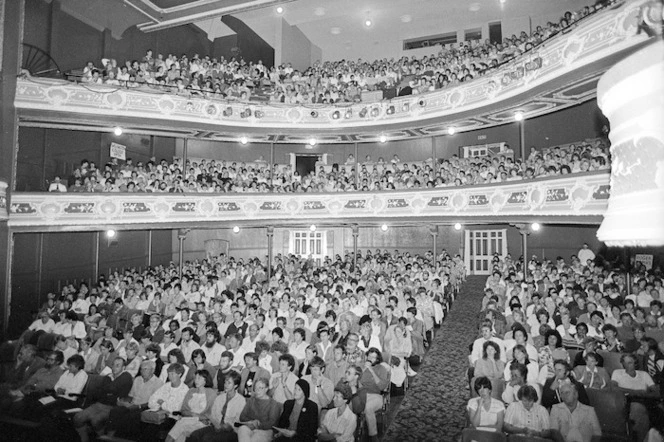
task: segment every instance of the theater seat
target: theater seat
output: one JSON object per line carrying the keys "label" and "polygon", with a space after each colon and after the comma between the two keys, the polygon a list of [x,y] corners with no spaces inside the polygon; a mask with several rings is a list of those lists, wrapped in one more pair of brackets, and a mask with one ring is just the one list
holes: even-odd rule
{"label": "theater seat", "polygon": [[507,439],[508,442],[551,442],[551,439],[543,438],[533,436],[529,436],[518,434],[520,435],[510,435]]}
{"label": "theater seat", "polygon": [[486,431],[479,430],[475,429],[467,428],[462,431],[462,442],[503,442],[508,441],[506,437],[503,433]]}
{"label": "theater seat", "polygon": [[620,391],[604,389],[586,389],[590,401],[590,405],[594,407],[596,413],[602,430],[602,435],[624,437],[628,437],[627,422],[627,414],[628,412],[625,395]]}
{"label": "theater seat", "polygon": [[610,377],[614,370],[623,368],[620,361],[621,353],[600,351],[598,354],[601,355],[604,361],[604,365],[603,365],[607,372]]}

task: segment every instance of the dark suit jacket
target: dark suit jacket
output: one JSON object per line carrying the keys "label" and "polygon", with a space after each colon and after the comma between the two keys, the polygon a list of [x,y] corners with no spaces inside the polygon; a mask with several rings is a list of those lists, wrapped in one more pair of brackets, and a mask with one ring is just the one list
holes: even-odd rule
{"label": "dark suit jacket", "polygon": [[[238,391],[241,395],[245,395],[245,388],[247,380],[249,376],[250,369],[244,368],[240,374],[241,376],[241,381],[239,386]],[[257,379],[261,378],[265,379],[269,382],[271,377],[269,372],[265,369],[261,367],[257,367],[257,370],[254,376],[254,383]]]}
{"label": "dark suit jacket", "polygon": [[[297,424],[296,433],[294,437],[287,440],[294,442],[313,442],[317,440],[318,416],[318,407],[316,403],[306,398],[304,404],[299,416]],[[289,428],[289,419],[296,400],[287,400],[284,404],[283,411],[277,425],[280,428]]]}
{"label": "dark suit jacket", "polygon": [[[552,390],[550,387],[553,382],[555,378],[549,378],[545,383],[542,389],[542,396],[541,405],[548,409],[549,409],[555,404],[562,402],[557,393],[556,390]],[[578,394],[578,401],[586,405],[591,405],[584,386],[583,385],[570,377],[570,381],[576,386]]]}

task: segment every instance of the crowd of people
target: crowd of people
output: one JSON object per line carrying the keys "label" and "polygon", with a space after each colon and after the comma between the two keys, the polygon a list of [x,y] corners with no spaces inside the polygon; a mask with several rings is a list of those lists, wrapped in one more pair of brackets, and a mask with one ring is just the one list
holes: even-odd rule
{"label": "crowd of people", "polygon": [[504,156],[461,158],[457,155],[433,163],[431,159],[419,162],[403,162],[396,153],[388,162],[382,157],[375,161],[368,155],[361,164],[350,154],[344,164],[335,164],[329,167],[318,166],[317,170],[302,176],[289,165],[275,164],[273,168],[261,157],[251,164],[217,160],[188,160],[183,164],[179,158],[172,161],[151,159],[145,163],[128,159],[122,162],[114,158],[100,169],[94,162],[83,160],[66,182],[58,175],[49,185],[49,192],[77,192],[182,193],[186,192],[219,193],[241,192],[254,193],[303,193],[361,191],[384,191],[498,183],[610,169],[608,140],[593,139],[539,150],[533,146],[526,161],[514,160],[508,150]]}
{"label": "crowd of people", "polygon": [[301,72],[288,64],[267,68],[260,59],[256,63],[234,58],[229,60],[196,54],[192,57],[156,54],[151,49],[139,60],[128,60],[122,63],[114,59],[102,59],[100,67],[90,60],[83,69],[81,81],[87,84],[101,84],[115,87],[148,88],[188,96],[247,101],[253,97],[262,97],[272,103],[298,104],[303,105],[349,103],[361,101],[363,92],[381,91],[384,98],[425,93],[472,80],[485,74],[528,51],[600,8],[600,4],[593,6],[587,6],[576,12],[566,12],[557,23],[549,22],[544,26],[537,26],[530,34],[525,31],[496,43],[489,41],[463,42],[456,47],[444,48],[432,56],[366,61],[361,59],[354,61],[347,60],[319,62]]}
{"label": "crowd of people", "polygon": [[[469,400],[467,408],[469,426],[476,429],[548,438],[558,441],[590,441],[602,434],[599,416],[614,403],[619,404],[626,399],[625,415],[629,415],[630,435],[634,441],[661,441],[664,433],[664,409],[660,401],[664,378],[664,317],[662,313],[663,286],[661,269],[647,272],[644,266],[638,266],[630,283],[625,272],[603,262],[585,245],[567,263],[561,256],[550,262],[529,262],[527,278],[517,271],[510,258],[495,257],[492,275],[488,277],[479,317],[480,337],[474,341],[469,355],[471,387],[474,397]],[[622,421],[620,411],[603,419]],[[617,400],[610,398],[615,393]]]}
{"label": "crowd of people", "polygon": [[[416,374],[410,366],[421,363],[436,323],[440,323],[465,273],[462,259],[443,253],[439,256],[368,250],[364,254],[329,257],[320,265],[291,255],[275,257],[269,279],[266,267],[258,258],[244,260],[221,256],[185,263],[181,275],[175,265],[155,267],[139,272],[133,268],[100,277],[94,285],[64,286],[61,293],[50,293],[37,318],[19,338],[17,363],[0,386],[0,414],[40,421],[40,431],[51,440],[71,440],[73,434],[84,442],[103,434],[135,440],[155,440],[161,434],[169,441],[310,441],[319,440],[354,441],[356,429],[365,427],[370,440],[377,440],[377,417],[391,388],[404,389],[408,377]],[[63,410],[82,407],[71,419],[63,418]]]}

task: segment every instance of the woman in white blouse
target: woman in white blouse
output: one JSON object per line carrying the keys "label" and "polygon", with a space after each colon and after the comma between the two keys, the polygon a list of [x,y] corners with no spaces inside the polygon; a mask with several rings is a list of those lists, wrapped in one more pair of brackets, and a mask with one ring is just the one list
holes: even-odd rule
{"label": "woman in white blouse", "polygon": [[473,428],[486,431],[501,432],[503,427],[503,423],[505,410],[504,404],[500,401],[491,397],[492,385],[490,380],[486,376],[482,376],[475,379],[474,388],[479,397],[469,399],[467,406],[468,419],[469,425]]}

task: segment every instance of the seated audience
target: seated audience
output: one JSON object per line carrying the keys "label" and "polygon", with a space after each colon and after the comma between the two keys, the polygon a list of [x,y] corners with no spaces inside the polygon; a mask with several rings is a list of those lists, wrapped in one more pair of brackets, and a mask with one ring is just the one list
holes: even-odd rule
{"label": "seated audience", "polygon": [[468,422],[472,428],[484,430],[501,432],[503,427],[503,423],[505,411],[505,406],[501,401],[491,397],[492,387],[491,381],[486,377],[476,377],[473,387],[478,396],[477,398],[471,398],[467,404]]}

